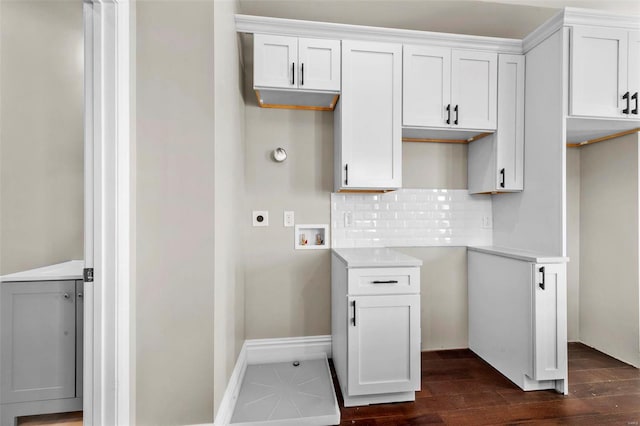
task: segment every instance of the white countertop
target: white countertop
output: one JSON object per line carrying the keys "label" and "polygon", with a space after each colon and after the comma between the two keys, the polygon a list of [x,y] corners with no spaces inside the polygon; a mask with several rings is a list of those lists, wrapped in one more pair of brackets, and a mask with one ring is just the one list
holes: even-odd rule
{"label": "white countertop", "polygon": [[423,262],[419,259],[412,257],[391,249],[385,248],[340,248],[331,250],[345,262],[348,268],[369,267],[412,267],[421,266]]}
{"label": "white countertop", "polygon": [[569,261],[569,257],[557,256],[551,256],[539,253],[523,250],[494,246],[469,246],[468,250],[506,257],[529,262],[538,263],[565,263]]}
{"label": "white countertop", "polygon": [[0,277],[0,282],[13,282],[36,281],[49,281],[72,280],[83,279],[84,260],[72,260],[61,263],[38,268],[6,275]]}

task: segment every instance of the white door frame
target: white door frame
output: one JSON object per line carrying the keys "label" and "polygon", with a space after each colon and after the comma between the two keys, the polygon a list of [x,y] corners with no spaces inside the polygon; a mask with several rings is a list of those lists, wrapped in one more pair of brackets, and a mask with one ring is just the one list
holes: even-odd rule
{"label": "white door frame", "polygon": [[127,425],[131,424],[130,301],[130,216],[130,167],[130,46],[130,0],[84,0],[85,56],[85,268],[93,268],[93,282],[85,282],[84,341],[84,424],[96,426]]}

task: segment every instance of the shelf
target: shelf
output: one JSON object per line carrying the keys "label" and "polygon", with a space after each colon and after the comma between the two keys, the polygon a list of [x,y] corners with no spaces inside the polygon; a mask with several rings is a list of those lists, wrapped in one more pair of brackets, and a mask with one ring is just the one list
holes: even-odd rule
{"label": "shelf", "polygon": [[304,250],[323,249],[329,249],[329,226],[326,224],[301,224],[299,225],[295,225],[295,240],[294,242],[296,250],[300,249]]}

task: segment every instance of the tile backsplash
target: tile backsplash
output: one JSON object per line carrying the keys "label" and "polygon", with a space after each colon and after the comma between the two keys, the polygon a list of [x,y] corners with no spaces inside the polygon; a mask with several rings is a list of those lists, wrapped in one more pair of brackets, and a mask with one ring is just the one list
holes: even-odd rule
{"label": "tile backsplash", "polygon": [[490,197],[485,195],[470,195],[467,190],[427,189],[402,189],[397,191],[381,194],[353,194],[331,193],[331,230],[332,248],[361,247],[401,247],[492,245],[492,202]]}

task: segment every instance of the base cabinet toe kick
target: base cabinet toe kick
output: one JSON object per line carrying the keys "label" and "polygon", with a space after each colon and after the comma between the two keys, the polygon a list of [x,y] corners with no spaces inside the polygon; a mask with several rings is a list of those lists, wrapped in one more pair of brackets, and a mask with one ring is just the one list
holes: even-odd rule
{"label": "base cabinet toe kick", "polygon": [[420,390],[421,377],[420,336],[420,269],[421,261],[387,249],[335,249],[332,255],[332,343],[333,361],[346,407],[415,400],[415,391]]}
{"label": "base cabinet toe kick", "polygon": [[566,258],[541,256],[531,253],[502,249],[470,248],[468,255],[469,348],[525,391],[533,390],[554,389],[560,393],[568,394],[567,340]]}

